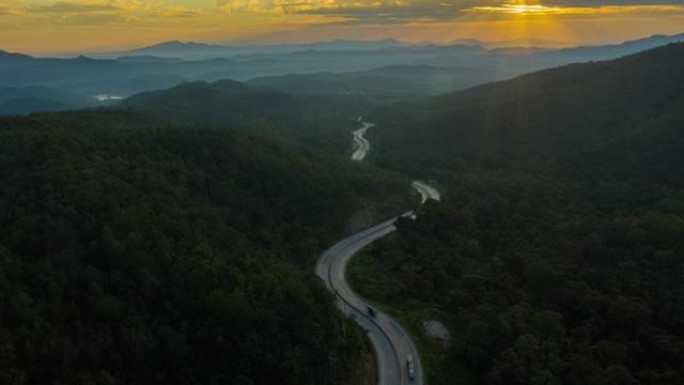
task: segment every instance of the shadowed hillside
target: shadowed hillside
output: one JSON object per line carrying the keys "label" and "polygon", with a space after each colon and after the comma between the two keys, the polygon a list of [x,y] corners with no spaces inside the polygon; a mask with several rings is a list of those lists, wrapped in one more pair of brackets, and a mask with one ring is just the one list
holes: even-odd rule
{"label": "shadowed hillside", "polygon": [[[424,103],[395,106],[376,112],[373,121],[378,124],[369,135],[377,150],[372,156],[378,163],[420,175],[429,175],[447,188],[442,204],[428,204],[416,221],[401,220],[395,237],[382,240],[352,268],[358,287],[371,297],[400,313],[424,342],[425,354],[431,357],[430,384],[681,384],[684,380],[684,288],[684,185],[684,44],[674,44],[614,61],[567,66],[432,99]],[[422,333],[421,322],[426,319],[440,318],[452,332],[451,344],[445,349]],[[391,283],[377,288],[375,280]]]}
{"label": "shadowed hillside", "polygon": [[367,377],[367,348],[362,335],[334,308],[333,299],[310,270],[313,261],[328,244],[341,235],[347,220],[364,200],[403,203],[409,182],[401,178],[318,155],[306,150],[232,132],[172,127],[144,115],[119,111],[92,111],[0,119],[0,336],[1,384],[89,383],[128,384],[357,384]]}
{"label": "shadowed hillside", "polygon": [[[675,141],[682,137],[675,128],[681,120],[684,103],[684,44],[673,44],[610,62],[570,65],[431,99],[422,104],[408,104],[379,111],[374,118],[381,123],[370,135],[380,142],[381,159],[408,157],[416,162],[416,170],[423,164],[444,161],[448,164],[476,165],[495,169],[519,167],[545,169],[552,167],[578,167],[590,172],[600,172],[607,167],[612,171],[649,174],[638,156],[641,150],[651,154],[649,167],[666,167],[666,163],[682,156]],[[683,179],[675,167],[658,176],[674,181]]]}
{"label": "shadowed hillside", "polygon": [[122,106],[148,112],[168,121],[187,124],[237,128],[245,132],[256,133],[304,143],[319,148],[341,152],[349,147],[349,133],[355,126],[352,120],[366,108],[360,101],[317,95],[294,95],[264,87],[252,86],[238,82],[225,80],[213,83],[198,82],[183,84],[168,90],[149,92],[136,95],[126,100]]}

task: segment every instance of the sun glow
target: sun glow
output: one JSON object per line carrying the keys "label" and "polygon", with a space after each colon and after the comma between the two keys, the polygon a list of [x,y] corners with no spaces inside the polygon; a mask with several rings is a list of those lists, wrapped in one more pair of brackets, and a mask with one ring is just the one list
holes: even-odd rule
{"label": "sun glow", "polygon": [[594,8],[571,7],[549,6],[537,3],[532,4],[524,2],[515,1],[499,5],[489,6],[476,6],[466,9],[466,11],[476,12],[495,13],[513,15],[548,15],[573,14],[593,12]]}
{"label": "sun glow", "polygon": [[341,39],[382,39],[391,37],[407,41],[429,40],[442,43],[460,39],[477,39],[483,41],[503,41],[529,39],[531,44],[542,38],[555,46],[605,43],[637,38],[652,34],[681,34],[684,23],[684,0],[374,0],[370,1],[354,0],[0,0],[0,49],[27,53],[74,52],[105,50],[123,50],[170,40],[182,40],[230,44],[252,42],[276,44]]}
{"label": "sun glow", "polygon": [[537,3],[532,4],[517,2],[509,2],[498,5],[488,6],[474,6],[463,10],[469,12],[496,14],[525,16],[530,15],[594,15],[651,13],[652,14],[658,13],[665,14],[669,12],[674,13],[680,13],[684,12],[684,6],[678,5],[623,5],[617,6],[613,5],[593,6],[549,6]]}
{"label": "sun glow", "polygon": [[505,4],[500,6],[482,7],[473,7],[474,10],[499,12],[502,13],[523,15],[526,14],[553,14],[562,13],[562,8],[558,7],[550,7],[538,4]]}
{"label": "sun glow", "polygon": [[547,7],[540,5],[515,4],[517,5],[509,5],[507,8],[513,13],[519,14],[532,13],[536,13],[545,12],[547,9]]}
{"label": "sun glow", "polygon": [[[492,4],[470,7],[464,10],[462,20],[470,20],[474,27],[469,33],[474,36],[479,36],[481,40],[499,40],[512,41],[521,46],[553,46],[572,45],[558,42],[582,42],[590,40],[589,35],[598,36],[608,36],[613,35],[627,36],[632,33],[629,26],[640,25],[640,29],[657,30],[660,20],[668,20],[664,16],[669,15],[668,23],[673,29],[673,33],[681,32],[681,23],[679,27],[673,27],[677,19],[684,20],[684,5],[645,4],[589,6],[580,1],[564,1],[560,6],[558,0],[545,5],[538,0],[500,0],[499,4]],[[633,34],[631,38],[638,38]]]}

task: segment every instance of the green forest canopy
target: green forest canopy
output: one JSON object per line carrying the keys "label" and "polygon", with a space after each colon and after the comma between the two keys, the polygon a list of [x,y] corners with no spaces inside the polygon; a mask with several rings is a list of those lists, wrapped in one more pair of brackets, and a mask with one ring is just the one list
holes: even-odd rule
{"label": "green forest canopy", "polygon": [[361,199],[381,201],[408,192],[407,180],[295,147],[227,131],[170,127],[142,114],[118,111],[87,111],[0,118],[0,299],[0,381],[4,384],[325,384],[358,383],[358,367],[366,349],[361,333],[339,314],[323,285],[309,270],[318,254],[342,233],[343,226]]}
{"label": "green forest canopy", "polygon": [[428,204],[416,221],[401,220],[396,236],[379,242],[372,255],[401,281],[401,294],[412,300],[415,311],[438,308],[454,335],[453,345],[443,353],[442,371],[430,383],[452,384],[455,377],[482,384],[684,384],[684,173],[684,44],[675,44],[610,62],[572,65],[437,98],[424,103],[395,106],[375,113],[376,130],[368,134],[377,149],[373,158],[380,164],[416,174],[430,175],[449,189],[442,204]]}

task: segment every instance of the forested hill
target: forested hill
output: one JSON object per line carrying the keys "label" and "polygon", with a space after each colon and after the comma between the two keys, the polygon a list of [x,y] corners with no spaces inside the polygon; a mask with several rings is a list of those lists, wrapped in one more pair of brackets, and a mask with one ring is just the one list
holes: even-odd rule
{"label": "forested hill", "polygon": [[135,95],[124,102],[123,106],[151,113],[168,121],[196,125],[201,124],[224,127],[229,126],[253,133],[277,137],[305,143],[313,147],[339,151],[348,148],[349,132],[354,128],[351,118],[363,113],[364,106],[360,100],[319,95],[295,95],[259,86],[253,86],[230,80],[223,80],[214,83],[198,82],[187,83],[162,91],[153,91]]}
{"label": "forested hill", "polygon": [[[684,120],[684,43],[669,45],[613,61],[573,65],[526,75],[509,81],[495,83],[435,98],[420,104],[394,106],[378,112],[374,117],[380,125],[368,135],[380,142],[381,158],[396,159],[407,156],[417,163],[413,169],[419,170],[424,165],[440,163],[459,167],[456,163],[498,168],[525,167],[547,168],[555,166],[583,168],[596,167],[596,173],[610,167],[609,172],[639,173],[644,177],[654,176],[649,167],[661,171],[656,175],[673,183],[684,181],[683,169],[670,166],[683,157],[681,128]],[[645,158],[649,159],[648,166],[641,161]]]}
{"label": "forested hill", "polygon": [[408,181],[292,147],[232,132],[170,127],[144,115],[119,111],[80,112],[0,118],[0,334],[0,384],[328,384],[357,383],[362,379],[344,377],[351,373],[362,374],[363,337],[341,317],[327,292],[309,270],[318,253],[340,234],[346,221],[362,199],[384,201],[408,190]]}
{"label": "forested hill", "polygon": [[[568,66],[433,99],[423,104],[393,106],[374,115],[375,128],[367,133],[375,149],[370,160],[436,179],[445,189],[440,205],[428,203],[415,221],[399,221],[395,238],[379,241],[370,254],[380,268],[364,274],[374,278],[365,284],[381,290],[366,293],[375,299],[402,298],[398,310],[414,321],[419,336],[421,320],[440,318],[452,332],[451,344],[445,350],[428,343],[433,366],[428,367],[430,384],[594,384],[683,384],[684,380],[684,154],[684,44],[674,44],[614,61]],[[393,283],[380,286],[375,281]]]}

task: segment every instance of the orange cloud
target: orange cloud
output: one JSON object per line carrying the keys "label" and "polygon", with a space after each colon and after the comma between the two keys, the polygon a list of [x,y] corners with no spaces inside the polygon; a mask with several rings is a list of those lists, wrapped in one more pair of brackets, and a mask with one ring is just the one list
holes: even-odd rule
{"label": "orange cloud", "polygon": [[376,10],[389,8],[410,7],[411,2],[407,0],[377,0],[371,1],[353,0],[349,1],[331,0],[217,0],[217,6],[230,12],[244,12],[267,13],[283,14],[306,13],[317,10],[335,10],[356,9],[361,8],[365,9]]}
{"label": "orange cloud", "polygon": [[0,0],[0,49],[35,52],[66,50],[120,49],[156,43],[165,40],[193,40],[207,42],[247,41],[296,42],[339,38],[358,39],[397,38],[410,41],[429,40],[444,42],[461,38],[472,38],[484,40],[504,40],[510,37],[541,36],[563,42],[590,44],[595,42],[616,41],[658,33],[669,34],[681,32],[684,28],[684,5],[681,0],[387,0],[67,0]]}
{"label": "orange cloud", "polygon": [[590,6],[550,6],[539,4],[506,3],[494,6],[476,6],[464,9],[464,12],[476,12],[515,15],[582,15],[617,14],[638,13],[642,14],[663,13],[684,13],[684,5],[611,5],[588,7]]}

